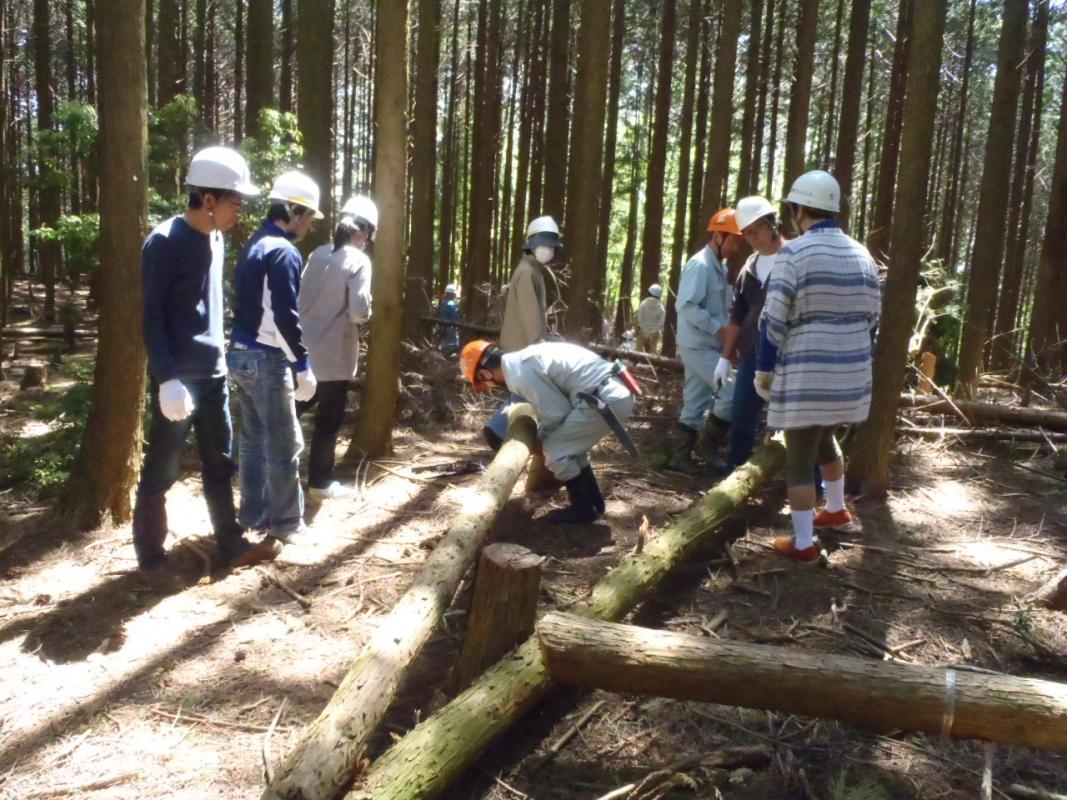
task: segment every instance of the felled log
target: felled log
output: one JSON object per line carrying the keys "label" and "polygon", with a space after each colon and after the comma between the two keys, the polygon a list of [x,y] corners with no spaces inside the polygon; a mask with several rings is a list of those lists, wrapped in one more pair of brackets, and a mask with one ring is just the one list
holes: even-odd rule
{"label": "felled log", "polygon": [[1038,679],[889,662],[759,644],[733,643],[582,618],[554,611],[538,622],[537,637],[551,677],[560,684],[631,694],[673,697],[835,719],[880,732],[896,729],[1067,751],[1067,685]]}
{"label": "felled log", "polygon": [[1067,611],[1067,567],[1056,574],[1034,593],[1033,598],[1036,602],[1052,610]]}
{"label": "felled log", "polygon": [[485,547],[479,557],[467,627],[462,647],[449,678],[449,690],[456,693],[467,687],[470,682],[533,632],[540,588],[542,558],[520,544],[494,543]]}
{"label": "felled log", "polygon": [[[1032,428],[1037,427],[1050,430],[1067,431],[1067,413],[1053,410],[1007,406],[987,402],[952,399],[955,406],[965,415],[969,423],[978,424],[1003,424]],[[900,402],[901,407],[912,407],[928,413],[945,414],[956,414],[955,408],[944,400],[934,400],[924,395],[902,394]]]}
{"label": "felled log", "polygon": [[[438,795],[468,767],[483,749],[541,700],[554,686],[541,655],[536,638],[531,638],[506,658],[488,670],[465,691],[413,729],[377,760],[347,797],[380,800],[428,800]],[[692,554],[713,544],[716,537],[726,544],[731,534],[715,527],[744,503],[753,492],[782,466],[785,448],[773,441],[759,450],[752,459],[707,493],[658,536],[647,543],[639,554],[631,555],[596,583],[589,597],[572,607],[571,612],[594,619],[618,620],[653,593],[664,578]]]}
{"label": "felled log", "polygon": [[93,338],[97,335],[96,331],[88,329],[48,328],[35,328],[14,326],[0,329],[0,336],[7,340],[24,339],[65,339],[69,337],[80,338]]}
{"label": "felled log", "polygon": [[920,427],[896,426],[895,432],[899,435],[936,439],[946,437],[956,438],[962,441],[988,442],[993,441],[1013,441],[1023,443],[1067,443],[1067,433],[1044,433],[1040,431],[999,428]]}
{"label": "felled log", "polygon": [[510,496],[514,486],[527,461],[536,434],[529,404],[517,404],[511,408],[508,438],[484,474],[475,491],[464,500],[463,511],[453,521],[410,586],[391,612],[379,620],[377,630],[360,652],[332,698],[316,720],[305,731],[263,794],[264,799],[306,800],[334,797],[351,779],[352,772],[369,739],[386,712],[409,666],[425,645],[436,628],[497,515]]}

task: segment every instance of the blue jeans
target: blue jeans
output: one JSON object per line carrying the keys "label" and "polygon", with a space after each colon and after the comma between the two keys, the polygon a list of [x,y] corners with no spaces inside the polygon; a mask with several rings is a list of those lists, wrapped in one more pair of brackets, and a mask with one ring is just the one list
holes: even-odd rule
{"label": "blue jeans", "polygon": [[203,492],[220,552],[227,556],[241,551],[245,545],[235,514],[232,481],[236,468],[232,458],[232,428],[228,405],[228,391],[225,377],[201,379],[187,379],[182,382],[192,397],[195,411],[182,421],[171,421],[162,414],[158,398],[158,386],[153,379],[150,387],[152,416],[148,446],[137,492],[133,528],[134,545],[140,567],[148,569],[161,565],[166,559],[163,547],[167,532],[164,495],[180,476],[182,456],[190,430],[194,428],[200,457]]}
{"label": "blue jeans", "polygon": [[241,500],[240,521],[246,528],[269,529],[270,535],[282,538],[301,528],[304,504],[299,475],[299,454],[303,447],[303,439],[297,418],[294,400],[294,381],[288,360],[280,350],[250,349],[232,349],[226,354],[229,370],[238,387],[240,421],[238,442]]}
{"label": "blue jeans", "polygon": [[737,367],[732,405],[731,424],[729,432],[729,465],[732,470],[746,462],[752,454],[756,435],[765,402],[755,391],[754,381],[756,358],[754,353],[749,356],[743,357]]}
{"label": "blue jeans", "polygon": [[505,410],[507,406],[514,403],[525,402],[525,398],[513,393],[509,393],[508,400],[502,403],[486,423],[486,427],[490,428],[501,440],[505,439],[507,434],[508,420]]}

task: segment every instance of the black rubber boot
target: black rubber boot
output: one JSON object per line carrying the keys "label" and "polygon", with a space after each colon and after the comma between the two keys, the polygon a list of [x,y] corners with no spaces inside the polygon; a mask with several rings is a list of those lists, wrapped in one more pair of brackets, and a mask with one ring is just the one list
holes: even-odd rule
{"label": "black rubber boot", "polygon": [[499,451],[502,446],[504,440],[487,425],[483,427],[482,432],[487,444],[493,452]]}
{"label": "black rubber boot", "polygon": [[594,495],[595,479],[590,472],[580,472],[578,476],[565,482],[566,487],[571,504],[568,508],[553,510],[544,518],[551,524],[582,524],[594,522],[598,515],[595,505]]}
{"label": "black rubber boot", "polygon": [[591,466],[587,466],[582,469],[582,473],[586,475],[586,479],[590,486],[593,505],[598,515],[604,514],[606,506],[605,501],[594,473],[593,472]]}
{"label": "black rubber boot", "polygon": [[686,425],[679,423],[676,426],[676,432],[670,460],[667,469],[688,474],[693,474],[699,471],[693,462],[691,456],[698,437],[698,431]]}
{"label": "black rubber boot", "polygon": [[164,492],[151,495],[138,494],[135,503],[132,529],[134,546],[139,568],[143,570],[156,570],[165,567],[169,561],[164,546],[168,531],[165,497]]}

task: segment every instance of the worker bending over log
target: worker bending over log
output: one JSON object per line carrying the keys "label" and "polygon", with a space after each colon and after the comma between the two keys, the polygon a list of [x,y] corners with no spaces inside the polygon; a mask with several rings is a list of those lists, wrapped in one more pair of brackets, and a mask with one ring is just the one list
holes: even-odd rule
{"label": "worker bending over log", "polygon": [[476,391],[485,391],[494,385],[505,388],[514,395],[521,395],[537,412],[539,423],[538,440],[542,443],[547,469],[567,487],[571,506],[550,512],[546,518],[552,524],[592,522],[605,511],[604,499],[588,459],[588,451],[607,433],[613,432],[634,456],[637,452],[622,426],[632,413],[637,385],[627,371],[617,362],[609,362],[580,346],[563,342],[547,342],[532,345],[511,353],[505,353],[491,341],[475,340],[465,346],[460,355],[460,366],[464,377]]}

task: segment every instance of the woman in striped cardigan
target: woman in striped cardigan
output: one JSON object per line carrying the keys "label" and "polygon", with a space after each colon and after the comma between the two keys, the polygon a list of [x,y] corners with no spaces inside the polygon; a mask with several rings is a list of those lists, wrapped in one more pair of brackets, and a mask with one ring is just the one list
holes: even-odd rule
{"label": "woman in striped cardigan", "polygon": [[[787,487],[795,536],[775,538],[774,547],[779,553],[807,565],[819,562],[822,547],[814,537],[814,529],[838,527],[852,522],[844,503],[844,463],[834,433],[837,426],[865,421],[869,412],[872,384],[872,353],[880,306],[880,292],[876,265],[866,248],[843,232],[834,219],[841,201],[838,183],[828,172],[812,171],[796,179],[786,199],[803,234],[782,249],[770,281],[761,320],[761,333],[755,382],[758,391],[768,402],[768,427],[784,430],[787,450]],[[826,507],[815,516],[814,464],[819,464],[826,493]]]}

